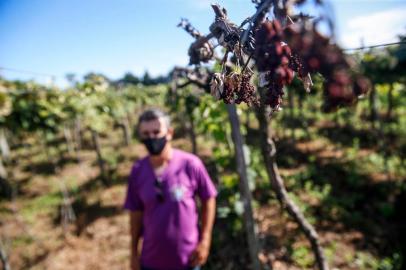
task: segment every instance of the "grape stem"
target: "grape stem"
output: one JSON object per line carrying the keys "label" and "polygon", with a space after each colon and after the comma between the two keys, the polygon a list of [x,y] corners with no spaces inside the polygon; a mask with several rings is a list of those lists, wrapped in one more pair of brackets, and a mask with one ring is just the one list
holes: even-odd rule
{"label": "grape stem", "polygon": [[253,53],[251,53],[248,58],[243,68],[241,73],[245,73],[244,72],[248,65],[253,55]]}
{"label": "grape stem", "polygon": [[244,33],[241,39],[241,44],[243,44],[246,42],[249,33],[254,26],[258,25],[258,23],[264,19],[264,14],[266,14],[269,10],[271,7],[273,3],[273,0],[264,0],[257,9],[256,13],[251,17],[249,21],[249,25],[246,31],[244,31]]}

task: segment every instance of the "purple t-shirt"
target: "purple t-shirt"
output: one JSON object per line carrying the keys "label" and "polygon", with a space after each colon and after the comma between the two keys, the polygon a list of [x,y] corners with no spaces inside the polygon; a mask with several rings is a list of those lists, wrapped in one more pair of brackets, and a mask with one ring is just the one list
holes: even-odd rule
{"label": "purple t-shirt", "polygon": [[153,168],[149,160],[148,156],[136,162],[132,168],[128,183],[128,188],[124,208],[133,211],[138,210],[143,211],[143,246],[141,256],[141,264],[147,267],[161,270],[179,270],[187,268],[189,256],[196,247],[199,240],[198,213],[195,201],[195,194],[203,200],[216,196],[217,192],[201,160],[196,156],[178,149],[173,149],[173,155],[162,175],[163,202],[158,199],[154,184],[155,176]]}

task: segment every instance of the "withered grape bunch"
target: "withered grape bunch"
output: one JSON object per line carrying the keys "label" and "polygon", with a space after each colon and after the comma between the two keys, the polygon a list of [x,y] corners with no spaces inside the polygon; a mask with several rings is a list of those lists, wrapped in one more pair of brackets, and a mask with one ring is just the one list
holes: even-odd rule
{"label": "withered grape bunch", "polygon": [[290,84],[293,78],[293,71],[289,65],[289,60],[291,56],[291,51],[289,46],[283,42],[283,29],[277,20],[267,21],[261,24],[255,35],[256,45],[254,53],[254,57],[258,71],[261,72],[260,77],[260,86],[265,86],[268,88],[266,104],[269,104],[273,111],[279,110],[284,93],[283,89],[285,85]]}
{"label": "withered grape bunch", "polygon": [[366,93],[370,87],[370,83],[368,79],[360,75],[350,73],[351,63],[338,46],[330,43],[329,39],[318,32],[315,24],[304,24],[302,25],[294,24],[285,28],[284,35],[286,41],[292,50],[289,66],[296,72],[299,78],[303,79],[307,74],[318,72],[324,77],[324,104],[323,109],[327,112],[332,111],[343,105],[350,105],[354,103],[358,97]]}
{"label": "withered grape bunch", "polygon": [[309,74],[318,72],[325,78],[324,89],[324,111],[331,111],[342,105],[350,105],[355,102],[358,97],[366,93],[370,86],[369,80],[360,75],[354,75],[350,73],[351,63],[338,46],[331,44],[329,39],[318,32],[315,24],[304,23],[302,24],[293,24],[284,29],[276,19],[272,21],[268,20],[259,25],[255,33],[255,50],[253,55],[255,60],[256,67],[260,73],[259,78],[260,78],[259,87],[267,87],[267,99],[265,103],[270,105],[271,109],[275,111],[279,110],[282,102],[282,98],[284,94],[284,86],[290,84],[295,73],[303,82],[306,88],[309,88],[312,83]]}
{"label": "withered grape bunch", "polygon": [[214,49],[212,45],[208,42],[204,41],[201,40],[205,39],[203,37],[199,37],[194,43],[192,43],[188,51],[189,59],[189,64],[195,64],[206,63],[212,59],[214,54]]}
{"label": "withered grape bunch", "polygon": [[190,58],[189,64],[194,65],[200,64],[201,62],[206,63],[212,59],[214,54],[214,48],[197,29],[193,27],[187,19],[182,18],[180,23],[177,26],[182,28],[194,38],[196,39],[191,45],[188,50],[188,54]]}
{"label": "withered grape bunch", "polygon": [[239,104],[243,102],[250,106],[259,104],[254,85],[251,84],[251,78],[253,73],[249,71],[241,73],[232,72],[226,75],[219,73],[214,73],[211,83],[211,94],[217,99],[221,99],[227,104],[236,103],[234,104]]}
{"label": "withered grape bunch", "polygon": [[[212,5],[215,15],[215,20],[209,28],[210,34],[203,36],[183,19],[180,25],[196,39],[189,49],[190,64],[199,65],[210,60],[222,60],[223,72],[213,74],[210,85],[211,94],[227,103],[238,103],[245,102],[249,105],[255,105],[259,103],[255,87],[251,82],[252,70],[255,66],[258,71],[259,87],[266,88],[266,96],[261,98],[261,102],[270,106],[272,111],[280,111],[284,93],[284,87],[292,82],[295,75],[302,81],[305,88],[308,92],[313,84],[310,74],[319,73],[325,78],[323,87],[324,111],[332,111],[343,105],[352,105],[358,97],[366,93],[370,87],[369,79],[350,71],[353,67],[351,62],[337,45],[332,44],[330,38],[323,35],[317,30],[317,25],[322,19],[310,21],[312,17],[302,14],[296,16],[292,15],[292,3],[301,4],[306,1],[284,1],[284,7],[273,7],[274,20],[265,19],[269,10],[265,5],[274,5],[274,1],[253,0],[257,10],[256,14],[246,19],[239,27],[230,21],[227,15],[227,11],[216,4]],[[225,49],[224,57],[216,57],[213,45],[208,41],[212,38],[217,38],[217,44]],[[232,72],[232,65],[236,65],[237,69],[243,67],[240,72]],[[254,65],[250,62],[251,56],[255,61]],[[321,5],[321,0],[316,2]],[[249,25],[244,30],[244,25]],[[229,53],[233,55],[229,58]]]}

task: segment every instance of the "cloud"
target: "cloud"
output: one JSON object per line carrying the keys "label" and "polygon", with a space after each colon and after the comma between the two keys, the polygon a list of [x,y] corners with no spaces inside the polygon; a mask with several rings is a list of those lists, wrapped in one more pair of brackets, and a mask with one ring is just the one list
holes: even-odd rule
{"label": "cloud", "polygon": [[402,7],[402,8],[386,10],[366,15],[355,17],[347,21],[340,33],[340,43],[347,48],[357,47],[361,45],[367,46],[397,41],[397,35],[406,32],[406,22],[405,17],[406,11],[406,7]]}

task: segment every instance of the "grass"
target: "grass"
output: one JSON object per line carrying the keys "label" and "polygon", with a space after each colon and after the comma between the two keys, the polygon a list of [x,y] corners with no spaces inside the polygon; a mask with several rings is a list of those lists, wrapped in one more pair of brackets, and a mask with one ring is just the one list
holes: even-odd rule
{"label": "grass", "polygon": [[40,215],[47,215],[54,214],[58,209],[58,207],[62,200],[62,197],[60,193],[47,193],[31,200],[26,200],[20,212],[22,216],[27,222],[31,223],[35,222],[35,219]]}
{"label": "grass", "polygon": [[297,246],[299,247],[294,247],[291,254],[291,257],[295,264],[296,264],[302,268],[310,268],[314,263],[314,258],[312,252],[309,247],[303,246]]}
{"label": "grass", "polygon": [[16,237],[12,240],[12,244],[13,248],[19,247],[21,246],[23,247],[30,244],[34,243],[35,238],[34,240],[31,236],[25,235],[21,235]]}
{"label": "grass", "polygon": [[369,269],[376,270],[395,270],[399,269],[400,265],[400,255],[397,253],[395,253],[391,256],[380,259],[367,252],[359,252],[356,256],[354,263],[360,270],[365,270]]}

